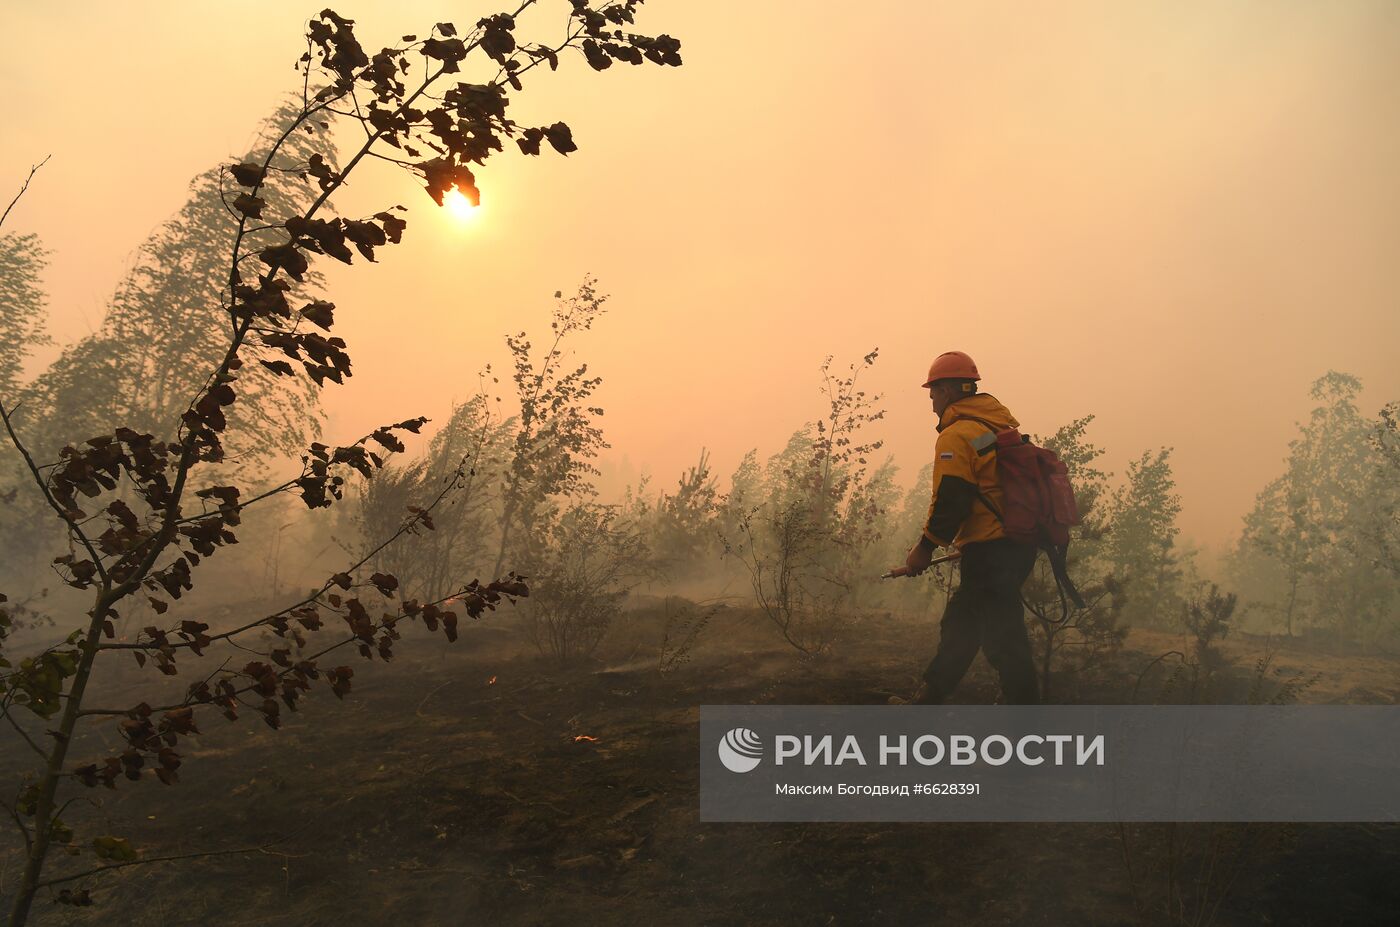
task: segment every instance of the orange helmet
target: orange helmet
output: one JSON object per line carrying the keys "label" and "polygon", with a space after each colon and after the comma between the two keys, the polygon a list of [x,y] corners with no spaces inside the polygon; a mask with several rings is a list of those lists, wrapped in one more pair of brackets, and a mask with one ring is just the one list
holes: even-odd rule
{"label": "orange helmet", "polygon": [[974,362],[970,356],[960,351],[950,351],[939,355],[930,366],[927,379],[922,386],[927,389],[935,381],[948,378],[978,380],[980,376]]}

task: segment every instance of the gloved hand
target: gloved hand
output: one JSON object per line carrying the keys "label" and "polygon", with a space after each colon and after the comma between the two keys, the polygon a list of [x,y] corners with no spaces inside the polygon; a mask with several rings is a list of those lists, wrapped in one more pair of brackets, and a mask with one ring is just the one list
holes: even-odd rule
{"label": "gloved hand", "polygon": [[909,551],[904,565],[892,569],[881,578],[893,578],[919,575],[924,572],[935,563],[943,563],[960,559],[962,553],[957,549],[945,555],[936,558],[932,557],[935,550],[934,545],[926,539],[922,539]]}

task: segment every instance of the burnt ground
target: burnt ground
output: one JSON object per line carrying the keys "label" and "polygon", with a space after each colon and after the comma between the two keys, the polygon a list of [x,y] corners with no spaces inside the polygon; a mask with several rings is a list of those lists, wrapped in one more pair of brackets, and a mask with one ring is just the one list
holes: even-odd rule
{"label": "burnt ground", "polygon": [[[1162,914],[1163,866],[1150,853],[1166,824],[1135,843],[1139,904],[1130,888],[1118,827],[1110,824],[700,824],[697,794],[698,705],[740,703],[883,703],[886,691],[907,689],[934,644],[929,625],[875,617],[862,622],[828,659],[804,664],[751,615],[734,610],[715,620],[688,665],[662,676],[654,663],[660,627],[634,615],[598,664],[561,671],[533,655],[522,633],[481,623],[450,648],[439,640],[412,642],[391,665],[356,663],[355,691],[341,704],[321,689],[276,732],[254,717],[232,724],[210,715],[199,739],[186,744],[180,784],[166,788],[150,780],[80,793],[98,805],[77,804],[66,816],[81,835],[125,835],[147,857],[264,846],[263,850],[127,868],[90,881],[96,906],[76,910],[39,899],[31,924],[182,925],[748,924],[1114,925],[1192,922]],[[1400,827],[1308,824],[1268,830],[1243,856],[1243,869],[1210,924],[1394,924],[1400,916]],[[1400,660],[1361,651],[1325,653],[1284,648],[1276,661],[1283,674],[1322,673],[1303,701],[1395,701],[1400,692]],[[1077,701],[1123,702],[1150,656],[1180,644],[1166,635],[1135,633],[1121,659],[1081,692]],[[119,700],[150,689],[154,677],[123,673],[103,684],[102,698]],[[957,700],[991,701],[997,688],[980,657]],[[75,747],[74,758],[95,757],[115,733],[104,725]],[[1246,673],[1261,645],[1231,640],[1226,651]],[[0,884],[12,889],[19,859],[8,833]],[[88,862],[59,858],[46,876],[87,867]],[[25,759],[12,749],[0,763],[13,772]]]}

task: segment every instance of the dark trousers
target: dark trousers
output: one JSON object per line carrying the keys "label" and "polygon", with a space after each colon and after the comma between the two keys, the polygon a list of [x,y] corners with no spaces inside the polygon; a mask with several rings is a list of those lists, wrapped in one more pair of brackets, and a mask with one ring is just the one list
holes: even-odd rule
{"label": "dark trousers", "polygon": [[1003,538],[990,541],[968,544],[962,549],[960,583],[948,603],[941,621],[941,636],[936,654],[925,672],[929,702],[940,702],[949,696],[967,672],[980,647],[999,676],[1004,700],[1007,704],[1039,704],[1039,687],[1026,628],[1020,591],[1036,560],[1037,548]]}

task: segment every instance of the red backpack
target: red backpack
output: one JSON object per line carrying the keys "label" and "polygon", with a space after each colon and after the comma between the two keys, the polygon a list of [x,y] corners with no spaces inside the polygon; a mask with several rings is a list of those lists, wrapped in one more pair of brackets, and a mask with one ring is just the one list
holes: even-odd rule
{"label": "red backpack", "polygon": [[1084,609],[1085,603],[1067,573],[1066,558],[1071,528],[1081,522],[1066,466],[1054,451],[1035,445],[1015,428],[1000,429],[981,419],[974,419],[995,433],[994,451],[997,455],[998,482],[1002,492],[1002,507],[1000,511],[979,491],[979,498],[1000,522],[1007,537],[1023,543],[1034,544],[1047,552],[1055,577],[1061,588],[1076,606]]}

